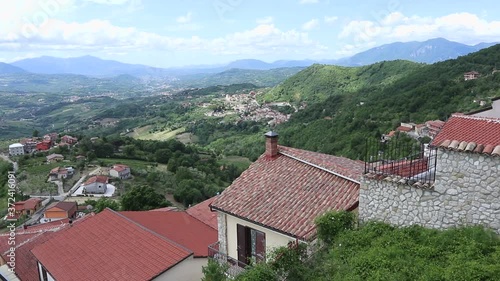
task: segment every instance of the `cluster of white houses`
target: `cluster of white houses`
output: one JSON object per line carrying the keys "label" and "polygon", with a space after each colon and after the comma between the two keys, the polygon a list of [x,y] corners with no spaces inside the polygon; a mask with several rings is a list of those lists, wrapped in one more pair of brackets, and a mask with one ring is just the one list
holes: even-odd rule
{"label": "cluster of white houses", "polygon": [[[276,247],[313,242],[317,238],[314,218],[330,210],[359,211],[361,221],[373,219],[399,225],[421,224],[430,227],[440,228],[455,227],[461,221],[470,224],[480,224],[500,232],[500,205],[497,201],[500,187],[497,176],[500,171],[500,118],[454,115],[435,138],[433,144],[437,152],[436,184],[424,188],[397,175],[366,174],[366,162],[359,161],[278,145],[278,135],[272,131],[266,134],[266,151],[221,194],[183,212],[170,208],[144,212],[116,212],[108,209],[102,212],[44,232],[18,248],[19,259],[15,269],[16,277],[25,280],[199,280],[208,257],[230,264],[230,272],[235,274],[245,268],[247,264],[268,259],[270,251]],[[107,178],[98,176],[84,183],[88,188],[100,193]],[[117,165],[115,171],[117,177],[126,176],[127,172]],[[369,199],[380,200],[381,207],[372,209]],[[0,255],[7,261],[5,247],[0,247]],[[456,159],[468,164],[461,167]],[[472,167],[481,164],[481,171]],[[486,210],[490,217],[480,214]],[[24,258],[27,266],[20,266]],[[385,193],[391,198],[383,198]]]}

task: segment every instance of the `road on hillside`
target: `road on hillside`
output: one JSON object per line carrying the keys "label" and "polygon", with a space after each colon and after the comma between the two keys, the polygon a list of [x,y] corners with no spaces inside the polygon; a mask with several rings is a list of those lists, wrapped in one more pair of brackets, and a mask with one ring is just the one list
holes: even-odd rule
{"label": "road on hillside", "polygon": [[6,161],[12,164],[13,166],[14,172],[17,172],[18,168],[18,164],[17,162],[13,162],[7,155],[1,154],[0,153],[0,158],[1,158]]}

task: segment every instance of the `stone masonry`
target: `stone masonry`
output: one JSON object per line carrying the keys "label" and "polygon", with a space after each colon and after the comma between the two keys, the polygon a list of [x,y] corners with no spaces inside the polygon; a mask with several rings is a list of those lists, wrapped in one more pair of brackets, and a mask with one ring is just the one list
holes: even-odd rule
{"label": "stone masonry", "polygon": [[437,162],[435,182],[432,189],[424,189],[382,180],[369,179],[365,177],[361,185],[359,201],[359,216],[361,221],[377,220],[399,226],[406,226],[417,224],[427,227],[441,229],[469,225],[481,225],[494,230],[500,234],[500,157],[439,149]]}

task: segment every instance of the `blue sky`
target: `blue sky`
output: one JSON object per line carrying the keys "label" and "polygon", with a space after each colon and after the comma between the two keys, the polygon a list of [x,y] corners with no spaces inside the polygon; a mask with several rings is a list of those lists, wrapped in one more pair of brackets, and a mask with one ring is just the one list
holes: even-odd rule
{"label": "blue sky", "polygon": [[270,62],[282,59],[334,59],[349,56],[376,46],[397,41],[421,41],[438,37],[468,44],[500,41],[500,9],[495,1],[460,1],[358,0],[345,1],[331,0],[251,0],[27,0],[0,0],[0,61],[9,62],[25,58],[47,55],[61,57],[89,55],[131,63],[138,63],[161,67],[208,64],[220,64],[239,59],[253,58]]}

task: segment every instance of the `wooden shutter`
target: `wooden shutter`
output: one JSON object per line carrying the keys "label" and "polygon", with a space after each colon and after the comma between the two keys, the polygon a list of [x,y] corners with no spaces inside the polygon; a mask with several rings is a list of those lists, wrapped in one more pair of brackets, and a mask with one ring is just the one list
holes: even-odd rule
{"label": "wooden shutter", "polygon": [[248,260],[247,262],[248,252],[247,254],[248,249],[247,244],[248,244],[247,239],[247,232],[246,227],[239,224],[237,224],[237,247],[238,261],[244,264],[247,264]]}
{"label": "wooden shutter", "polygon": [[256,235],[256,242],[255,247],[256,261],[258,262],[265,261],[266,243],[265,233],[260,231],[255,231]]}

